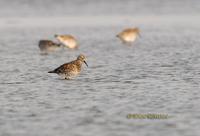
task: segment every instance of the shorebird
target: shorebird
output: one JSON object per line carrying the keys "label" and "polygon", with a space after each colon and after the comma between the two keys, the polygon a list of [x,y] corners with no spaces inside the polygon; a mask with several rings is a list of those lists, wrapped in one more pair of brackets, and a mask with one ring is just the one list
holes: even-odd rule
{"label": "shorebird", "polygon": [[71,49],[77,49],[78,47],[78,43],[76,39],[74,39],[76,38],[71,35],[57,35],[56,33],[55,37],[58,41],[66,47],[70,48]]}
{"label": "shorebird", "polygon": [[128,28],[124,30],[123,31],[116,35],[123,43],[128,44],[129,44],[129,45],[135,41],[138,36],[140,36],[140,32],[139,28]]}
{"label": "shorebird", "polygon": [[50,73],[55,73],[61,76],[62,78],[70,80],[68,79],[70,79],[78,75],[81,71],[82,63],[85,63],[88,68],[88,65],[85,60],[87,58],[83,55],[79,55],[76,60],[72,61],[68,63],[66,63],[60,66],[52,71],[47,72]]}
{"label": "shorebird", "polygon": [[40,40],[39,43],[39,47],[42,53],[46,53],[51,52],[58,50],[61,46],[62,45],[52,42],[54,41],[48,40]]}

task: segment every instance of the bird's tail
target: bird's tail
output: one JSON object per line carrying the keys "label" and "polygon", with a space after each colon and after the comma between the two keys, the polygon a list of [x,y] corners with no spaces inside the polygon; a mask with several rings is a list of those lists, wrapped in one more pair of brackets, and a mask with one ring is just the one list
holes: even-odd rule
{"label": "bird's tail", "polygon": [[54,69],[53,71],[49,71],[48,73],[56,73]]}

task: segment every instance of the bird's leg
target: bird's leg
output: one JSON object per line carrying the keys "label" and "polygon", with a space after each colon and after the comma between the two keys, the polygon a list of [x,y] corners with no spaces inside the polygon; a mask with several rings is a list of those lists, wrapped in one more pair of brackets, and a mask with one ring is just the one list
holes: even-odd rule
{"label": "bird's leg", "polygon": [[127,44],[127,42],[123,40],[122,39],[122,44]]}
{"label": "bird's leg", "polygon": [[65,75],[65,80],[68,80],[66,73]]}
{"label": "bird's leg", "polygon": [[128,42],[127,45],[129,46],[133,46],[133,42]]}
{"label": "bird's leg", "polygon": [[65,80],[70,80],[70,79],[65,73]]}

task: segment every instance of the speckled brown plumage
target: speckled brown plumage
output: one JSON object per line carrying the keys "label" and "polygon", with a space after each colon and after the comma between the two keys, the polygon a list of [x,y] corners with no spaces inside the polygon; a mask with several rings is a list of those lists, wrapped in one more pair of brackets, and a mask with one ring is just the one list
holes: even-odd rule
{"label": "speckled brown plumage", "polygon": [[79,55],[76,60],[64,64],[52,71],[47,72],[50,73],[55,73],[61,76],[66,79],[70,79],[78,75],[81,71],[82,63],[84,63],[88,66],[85,60],[86,59],[84,55]]}

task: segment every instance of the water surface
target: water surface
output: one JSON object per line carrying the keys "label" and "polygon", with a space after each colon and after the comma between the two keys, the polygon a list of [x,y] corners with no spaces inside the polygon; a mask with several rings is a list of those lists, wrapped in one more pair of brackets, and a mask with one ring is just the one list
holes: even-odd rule
{"label": "water surface", "polygon": [[[143,0],[125,1],[129,4],[125,5],[118,1],[112,1],[105,4],[105,1],[95,3],[88,0],[86,5],[83,1],[79,0],[75,2],[64,1],[64,4],[58,3],[50,4],[50,9],[45,6],[47,1],[13,2],[9,5],[7,1],[1,1],[0,18],[0,63],[0,136],[67,136],[128,136],[137,135],[150,136],[148,135],[159,136],[177,135],[186,136],[198,136],[200,132],[199,130],[200,118],[199,114],[200,110],[199,84],[200,80],[199,76],[200,48],[199,6],[199,1],[162,1],[154,0],[149,3]],[[76,36],[80,43],[80,49],[76,51],[65,50],[46,55],[41,55],[38,46],[39,39],[49,39],[54,40],[53,34],[72,34]],[[81,52],[87,56],[88,69],[85,65],[79,77],[72,80],[62,80],[56,75],[46,73],[62,64],[75,59]],[[141,30],[142,37],[138,39],[132,47],[125,46],[114,36],[124,28],[132,26],[138,26]],[[138,113],[146,114],[150,113],[163,114],[168,114],[171,118],[158,120],[142,119],[127,119],[126,115]],[[82,4],[77,11],[77,4]],[[70,5],[67,11],[65,8],[66,5]],[[98,4],[98,8],[93,6]]]}

